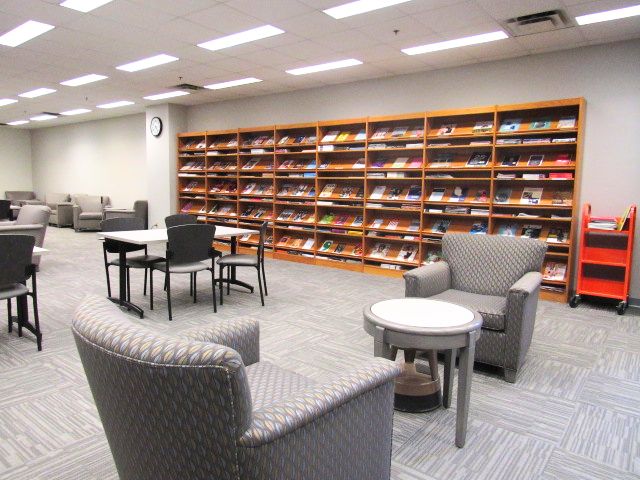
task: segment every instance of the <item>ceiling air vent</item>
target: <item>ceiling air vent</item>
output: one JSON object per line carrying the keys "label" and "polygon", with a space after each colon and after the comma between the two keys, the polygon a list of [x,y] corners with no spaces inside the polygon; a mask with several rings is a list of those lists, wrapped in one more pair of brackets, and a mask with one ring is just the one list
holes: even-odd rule
{"label": "ceiling air vent", "polygon": [[195,91],[202,90],[204,87],[196,85],[186,83],[182,83],[182,84],[175,85],[168,88],[183,90],[188,90]]}
{"label": "ceiling air vent", "polygon": [[506,20],[502,25],[515,37],[540,33],[566,28],[572,26],[566,14],[560,10],[553,10],[521,16]]}

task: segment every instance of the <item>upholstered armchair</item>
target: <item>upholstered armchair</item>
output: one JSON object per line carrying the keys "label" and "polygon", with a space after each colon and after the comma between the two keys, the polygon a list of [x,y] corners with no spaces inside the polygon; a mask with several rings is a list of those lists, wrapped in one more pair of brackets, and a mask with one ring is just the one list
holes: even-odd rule
{"label": "upholstered armchair", "polygon": [[[50,211],[49,207],[41,205],[25,205],[21,208],[16,220],[12,221],[4,221],[0,222],[0,235],[10,235],[23,234],[35,237],[35,245],[41,247],[43,246],[45,236],[48,223],[49,223]],[[33,263],[38,266],[40,262],[40,256],[33,256]]]}
{"label": "upholstered armchair", "polygon": [[71,201],[71,195],[64,193],[47,193],[45,196],[45,204],[51,209],[51,213],[49,221],[51,225],[55,225],[59,227],[68,226],[73,226],[73,204]]}
{"label": "upholstered armchair", "polygon": [[372,359],[366,365],[321,384],[267,362],[259,361],[259,326],[255,320],[224,320],[173,337],[148,330],[105,299],[90,295],[76,311],[72,328],[79,354],[121,479],[152,480],[172,479],[321,480],[389,480],[390,471],[394,378],[401,372],[397,364],[381,359]]}
{"label": "upholstered armchair", "polygon": [[100,224],[103,219],[103,214],[104,208],[110,205],[109,197],[92,195],[75,195],[73,209],[73,226],[76,231],[85,230],[100,230]]}
{"label": "upholstered armchair", "polygon": [[17,206],[30,205],[41,205],[44,203],[42,201],[36,198],[35,192],[31,191],[5,191],[5,198],[11,201],[13,205]]}
{"label": "upholstered armchair", "polygon": [[503,368],[505,380],[514,384],[519,369],[523,363],[531,342],[542,276],[540,272],[547,247],[545,243],[532,239],[491,235],[445,234],[442,240],[442,261],[417,268],[405,274],[405,296],[410,297],[423,297],[455,303],[478,311],[483,317],[482,333],[476,345],[475,361]]}
{"label": "upholstered armchair", "polygon": [[144,229],[148,229],[148,202],[145,200],[136,200],[132,209],[121,209],[109,207],[104,209],[104,221],[112,218],[131,217],[141,218],[144,222]]}

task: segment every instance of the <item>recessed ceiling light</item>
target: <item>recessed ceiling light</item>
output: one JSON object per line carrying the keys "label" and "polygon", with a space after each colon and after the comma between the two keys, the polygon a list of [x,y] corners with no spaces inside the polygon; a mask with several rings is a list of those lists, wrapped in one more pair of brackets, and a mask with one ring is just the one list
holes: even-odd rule
{"label": "recessed ceiling light", "polygon": [[82,108],[78,108],[80,109],[75,109],[67,111],[61,112],[61,115],[68,116],[72,116],[91,112],[91,110]]}
{"label": "recessed ceiling light", "polygon": [[15,103],[17,103],[17,100],[13,99],[6,98],[2,98],[1,100],[0,98],[0,107]]}
{"label": "recessed ceiling light", "polygon": [[112,108],[116,108],[131,105],[135,104],[133,103],[135,102],[127,101],[117,101],[115,102],[108,103],[106,104],[98,105],[97,108],[108,109]]}
{"label": "recessed ceiling light", "polygon": [[119,66],[115,67],[118,69],[130,72],[134,72],[145,69],[169,63],[179,60],[178,58],[170,55],[164,54],[161,54],[143,59]]}
{"label": "recessed ceiling light", "polygon": [[285,33],[285,31],[271,25],[264,25],[266,26],[259,27],[222,37],[198,44],[199,47],[214,51],[266,38]]}
{"label": "recessed ceiling light", "polygon": [[638,5],[629,7],[589,14],[576,17],[576,20],[579,25],[586,25],[606,21],[620,19],[640,15],[640,5]]}
{"label": "recessed ceiling light", "polygon": [[336,69],[359,65],[363,64],[361,61],[354,59],[347,59],[338,61],[315,65],[311,66],[288,70],[286,70],[286,73],[294,75],[301,75]]}
{"label": "recessed ceiling light", "polygon": [[380,9],[410,1],[411,0],[359,0],[323,10],[324,13],[333,17],[333,18],[340,19]]}
{"label": "recessed ceiling light", "polygon": [[215,90],[227,88],[244,85],[260,82],[263,80],[257,78],[251,77],[246,78],[208,85],[205,85],[204,88],[209,89]]}
{"label": "recessed ceiling light", "polygon": [[16,126],[26,124],[30,123],[29,122],[28,120],[16,120],[18,121],[7,122],[7,125]]}
{"label": "recessed ceiling light", "polygon": [[408,55],[414,55],[432,52],[478,44],[509,38],[508,36],[503,30],[489,33],[477,35],[441,42],[408,48],[402,49],[402,52]]}
{"label": "recessed ceiling light", "polygon": [[111,2],[113,0],[67,0],[60,3],[60,7],[61,6],[69,8],[85,13],[93,10],[106,4]]}
{"label": "recessed ceiling light", "polygon": [[173,91],[169,92],[158,94],[143,97],[144,99],[149,100],[158,100],[176,97],[180,96],[189,95],[190,92],[180,91]]}
{"label": "recessed ceiling light", "polygon": [[73,87],[79,86],[98,81],[108,78],[107,76],[95,74],[89,74],[69,80],[61,82],[59,82],[63,85]]}
{"label": "recessed ceiling light", "polygon": [[18,96],[26,98],[34,98],[56,92],[56,90],[55,89],[45,88],[40,88],[20,94]]}
{"label": "recessed ceiling light", "polygon": [[43,114],[41,115],[35,116],[30,118],[30,120],[35,121],[44,121],[57,118],[57,115]]}
{"label": "recessed ceiling light", "polygon": [[24,43],[56,27],[47,24],[31,20],[0,36],[0,44],[11,47],[15,47]]}

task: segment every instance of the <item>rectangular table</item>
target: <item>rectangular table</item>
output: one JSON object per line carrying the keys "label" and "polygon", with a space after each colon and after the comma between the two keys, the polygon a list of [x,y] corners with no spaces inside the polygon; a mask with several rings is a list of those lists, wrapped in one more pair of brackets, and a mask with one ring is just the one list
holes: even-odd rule
{"label": "rectangular table", "polygon": [[[152,229],[150,230],[142,230],[111,232],[99,232],[98,235],[100,239],[108,239],[119,243],[123,247],[127,244],[146,245],[164,243],[168,242],[167,229]],[[141,319],[144,313],[140,307],[128,301],[126,294],[126,248],[121,248],[119,252],[119,298],[110,297],[110,301],[137,312]],[[237,253],[237,237],[249,234],[255,234],[260,232],[258,230],[223,226],[216,226],[215,238],[230,238],[231,242],[231,254]],[[253,286],[236,279],[235,269],[232,269],[229,283],[243,286],[253,292]],[[228,280],[218,279],[221,282]]]}

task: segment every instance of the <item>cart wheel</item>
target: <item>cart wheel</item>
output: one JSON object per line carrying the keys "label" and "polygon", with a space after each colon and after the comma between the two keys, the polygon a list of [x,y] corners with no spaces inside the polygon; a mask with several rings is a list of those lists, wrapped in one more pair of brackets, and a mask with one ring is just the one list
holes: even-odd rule
{"label": "cart wheel", "polygon": [[569,306],[572,308],[576,308],[579,303],[581,299],[579,295],[575,295],[570,299]]}
{"label": "cart wheel", "polygon": [[622,315],[625,313],[627,306],[627,302],[625,301],[621,301],[618,305],[616,309],[618,315]]}

